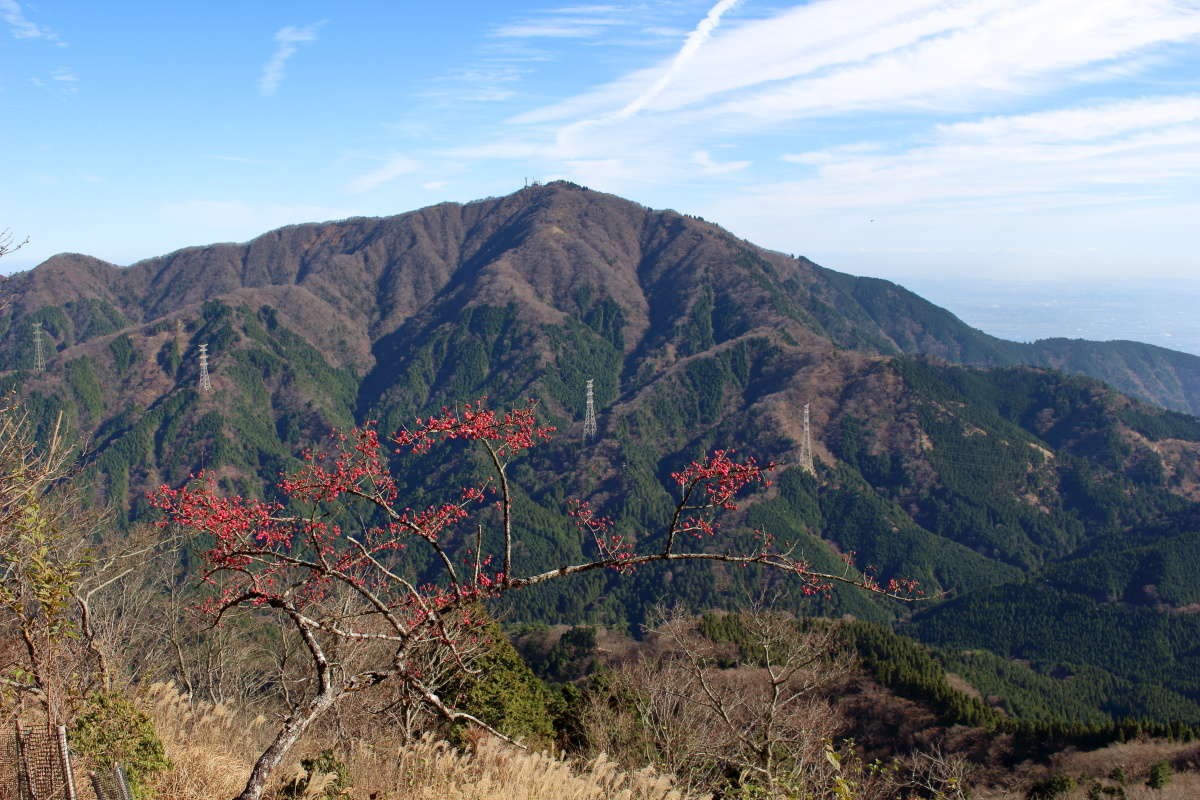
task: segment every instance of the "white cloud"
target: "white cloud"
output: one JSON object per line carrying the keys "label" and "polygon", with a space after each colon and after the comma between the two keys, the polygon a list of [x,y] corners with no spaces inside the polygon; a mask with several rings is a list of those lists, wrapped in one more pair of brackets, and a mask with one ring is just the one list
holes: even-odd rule
{"label": "white cloud", "polygon": [[494,36],[504,38],[586,38],[598,35],[613,22],[587,19],[563,19],[561,20],[533,21],[508,24],[498,28],[493,32]]}
{"label": "white cloud", "polygon": [[940,8],[924,9],[918,19],[889,31],[909,29],[908,42],[853,61],[826,63],[827,70],[785,76],[779,85],[765,85],[750,94],[719,101],[710,110],[714,116],[734,115],[772,121],[866,109],[924,108],[973,109],[999,95],[1015,95],[1071,79],[1071,72],[1095,65],[1137,57],[1143,48],[1200,38],[1200,10],[1186,0],[1110,0],[1100,3],[1089,0],[1041,0],[1017,4],[978,0],[956,6],[957,16]]}
{"label": "white cloud", "polygon": [[580,95],[521,115],[513,121],[522,125],[602,117],[638,102],[637,110],[662,113],[687,110],[734,127],[752,127],[807,116],[844,114],[863,109],[938,109],[974,110],[988,107],[997,96],[1015,96],[1108,71],[1145,67],[1145,48],[1195,40],[1200,36],[1200,10],[1194,0],[1031,0],[961,0],[949,3],[938,0],[818,0],[724,30],[691,56],[686,71],[671,78],[669,90],[638,103],[646,87],[670,69],[671,62],[634,71]]}
{"label": "white cloud", "polygon": [[698,166],[704,174],[711,175],[724,174],[741,170],[749,166],[751,161],[716,162],[707,150],[697,150],[692,153],[692,161]]}
{"label": "white cloud", "polygon": [[1196,205],[1196,188],[1200,183],[1200,94],[1100,103],[937,126],[923,142],[897,148],[843,146],[784,156],[784,160],[795,165],[796,176],[727,194],[697,212],[730,225],[742,235],[779,249],[836,252],[835,269],[875,263],[875,272],[906,261],[911,269],[972,264],[971,269],[998,275],[1020,272],[1034,275],[1096,269],[1115,273],[1134,264],[1155,263],[1165,272],[1180,272]]}
{"label": "white cloud", "polygon": [[67,83],[76,83],[79,79],[73,70],[67,67],[59,67],[52,71],[50,76],[52,80]]}
{"label": "white cloud", "polygon": [[1129,200],[1168,195],[1175,183],[1200,180],[1200,94],[1112,102],[938,126],[929,142],[896,151],[847,147],[783,156],[786,161],[812,168],[811,176],[794,181],[774,183],[763,191],[767,195],[789,197],[806,205],[865,207],[920,203],[973,202],[1072,206],[1087,203],[1115,204]]}
{"label": "white cloud", "polygon": [[432,181],[421,184],[421,188],[428,190],[438,190],[443,188],[448,185],[446,181]]}
{"label": "white cloud", "polygon": [[415,172],[421,167],[420,162],[403,155],[393,155],[383,160],[378,167],[355,177],[346,185],[346,191],[353,193],[360,193],[370,191],[401,176]]}
{"label": "white cloud", "polygon": [[49,29],[33,22],[26,17],[20,4],[14,0],[0,0],[0,18],[9,25],[12,36],[19,39],[44,39],[65,46],[58,35]]}
{"label": "white cloud", "polygon": [[297,51],[300,44],[316,41],[318,29],[325,23],[319,22],[305,27],[287,26],[277,31],[274,37],[276,48],[272,56],[264,67],[258,83],[260,93],[266,96],[273,95],[278,89],[283,79],[287,62]]}

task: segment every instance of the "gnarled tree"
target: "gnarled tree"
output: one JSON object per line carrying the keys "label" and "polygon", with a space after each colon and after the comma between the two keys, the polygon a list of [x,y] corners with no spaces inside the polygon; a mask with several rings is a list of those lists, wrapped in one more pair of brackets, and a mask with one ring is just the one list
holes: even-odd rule
{"label": "gnarled tree", "polygon": [[[439,694],[423,667],[427,650],[436,645],[460,671],[473,670],[464,648],[480,634],[479,603],[514,591],[598,570],[628,572],[654,561],[705,561],[758,566],[786,572],[809,593],[823,592],[834,580],[855,583],[871,591],[900,595],[913,591],[910,584],[881,585],[848,576],[818,573],[786,551],[777,550],[770,535],[759,531],[757,546],[748,552],[686,550],[682,542],[714,535],[720,513],[736,509],[734,497],[754,484],[765,485],[769,469],[719,450],[673,474],[679,499],[659,538],[639,537],[664,544],[644,552],[585,501],[574,503],[568,514],[594,543],[596,557],[542,571],[523,573],[516,555],[513,490],[507,469],[513,460],[552,435],[554,429],[538,424],[533,403],[500,413],[481,402],[458,411],[446,410],[382,441],[372,425],[334,436],[330,451],[306,454],[303,469],[279,482],[291,505],[219,495],[210,475],[180,489],[161,487],[152,498],[166,521],[211,536],[203,579],[215,588],[205,608],[216,620],[238,609],[277,615],[302,641],[308,655],[311,679],[303,696],[296,695],[273,740],[257,760],[239,800],[260,799],[272,773],[311,724],[345,698],[389,681],[397,682],[445,720],[468,722],[498,733]],[[421,454],[451,439],[478,443],[492,469],[485,480],[463,487],[444,502],[417,509],[406,507],[388,463],[391,450]],[[498,529],[485,537],[482,525],[467,533],[475,538],[468,561],[457,560],[446,542],[453,529],[464,526],[473,509],[495,503]],[[441,567],[439,578],[414,579],[405,560],[419,546]],[[376,522],[349,529],[338,521],[347,519],[347,505],[366,504]],[[296,504],[309,506],[305,514],[292,513]]]}

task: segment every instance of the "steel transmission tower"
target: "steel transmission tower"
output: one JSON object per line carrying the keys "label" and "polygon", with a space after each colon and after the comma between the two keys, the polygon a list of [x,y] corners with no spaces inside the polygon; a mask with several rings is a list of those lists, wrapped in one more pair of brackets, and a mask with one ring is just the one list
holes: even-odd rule
{"label": "steel transmission tower", "polygon": [[43,347],[43,329],[40,321],[33,324],[34,360],[34,368],[36,372],[42,372],[45,368],[45,356]]}
{"label": "steel transmission tower", "polygon": [[803,438],[801,445],[800,467],[811,474],[815,474],[815,470],[813,457],[810,420],[810,406],[807,402],[803,407],[803,421],[804,425]]}
{"label": "steel transmission tower", "polygon": [[201,391],[208,392],[212,391],[208,367],[207,343],[198,345],[199,353],[199,366],[200,370],[199,387]]}
{"label": "steel transmission tower", "polygon": [[593,383],[593,379],[588,379],[586,383],[586,407],[585,418],[583,428],[583,437],[585,441],[589,441],[597,436],[597,423],[594,406]]}

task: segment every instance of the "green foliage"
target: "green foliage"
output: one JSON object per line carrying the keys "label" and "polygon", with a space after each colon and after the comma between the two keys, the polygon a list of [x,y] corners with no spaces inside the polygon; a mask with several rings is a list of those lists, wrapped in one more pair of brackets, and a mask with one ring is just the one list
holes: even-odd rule
{"label": "green foliage", "polygon": [[492,623],[480,634],[488,640],[488,649],[473,665],[479,672],[465,679],[458,692],[461,697],[458,708],[481,719],[504,734],[533,743],[545,743],[551,741],[554,735],[551,694],[525,663],[498,626]]}
{"label": "green foliage", "polygon": [[1169,762],[1165,761],[1159,761],[1152,765],[1146,784],[1150,789],[1160,790],[1166,787],[1170,781],[1174,771]]}
{"label": "green foliage", "polygon": [[917,614],[905,629],[924,641],[952,650],[990,650],[1005,658],[1038,659],[1047,665],[1046,671],[1087,676],[1070,684],[1078,695],[1116,719],[1129,718],[1182,721],[1194,725],[1200,722],[1200,622],[1195,615],[1165,614],[1149,609],[1098,603],[1080,595],[1067,593],[1041,582],[1029,581],[981,590]]}
{"label": "green foliage", "polygon": [[546,654],[545,659],[534,669],[543,679],[559,683],[577,678],[591,671],[596,649],[596,629],[591,626],[571,627],[564,632]]}
{"label": "green foliage", "polygon": [[1200,440],[1200,418],[1173,411],[1152,408],[1141,404],[1136,404],[1120,410],[1119,416],[1129,427],[1153,441],[1161,441],[1165,439],[1178,439],[1190,441]]}
{"label": "green foliage", "polygon": [[136,358],[136,352],[129,336],[125,334],[121,334],[113,339],[109,344],[109,349],[113,359],[114,367],[118,375],[122,374],[132,365]]}
{"label": "green foliage", "polygon": [[103,394],[100,382],[91,360],[86,358],[79,358],[67,362],[66,367],[67,382],[84,417],[92,422],[97,422],[104,407]]}
{"label": "green foliage", "polygon": [[928,648],[906,637],[900,636],[878,625],[855,621],[843,624],[842,629],[865,670],[881,684],[900,696],[923,703],[936,712],[945,724],[960,724],[976,727],[997,728],[1001,722],[1001,716],[980,701],[953,688],[948,682],[945,669]]}
{"label": "green foliage", "polygon": [[69,737],[73,750],[95,765],[121,764],[129,779],[136,798],[150,798],[144,782],[151,776],[169,767],[165,751],[149,717],[125,697],[117,693],[98,693],[91,696],[69,732]]}

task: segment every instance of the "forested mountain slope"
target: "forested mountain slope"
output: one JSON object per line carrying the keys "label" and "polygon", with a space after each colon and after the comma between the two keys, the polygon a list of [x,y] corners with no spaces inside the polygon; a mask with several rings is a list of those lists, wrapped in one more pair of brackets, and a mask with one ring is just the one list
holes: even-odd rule
{"label": "forested mountain slope", "polygon": [[[889,576],[916,577],[935,599],[911,608],[840,591],[805,606],[813,612],[847,611],[881,622],[905,619],[918,636],[959,650],[979,647],[1044,665],[1050,678],[1091,669],[1097,689],[1088,702],[1102,714],[1127,714],[1136,692],[1156,692],[1152,714],[1200,719],[1194,660],[1200,652],[1200,614],[1190,613],[1200,580],[1165,564],[1192,548],[1200,523],[1200,421],[1123,396],[1097,381],[1015,363],[1089,369],[1116,384],[1135,382],[1145,396],[1180,407],[1200,374],[1200,359],[1132,344],[1012,343],[988,337],[892,283],[853,278],[755,247],[706,222],[559,183],[465,205],[445,204],[395,217],[287,227],[244,244],[191,248],[122,269],[84,256],[62,255],[0,284],[0,378],[48,426],[60,410],[87,439],[87,470],[96,499],[112,498],[123,524],[150,516],[142,491],[209,467],[233,490],[258,495],[329,429],[373,419],[388,432],[421,413],[487,396],[500,405],[537,397],[560,436],[519,465],[521,556],[532,568],[578,556],[585,545],[563,512],[567,497],[589,497],[615,518],[619,529],[644,543],[654,540],[672,506],[665,484],[670,472],[711,447],[731,447],[780,464],[776,485],[750,503],[728,538],[766,527],[822,569],[840,569],[839,550]],[[512,613],[519,619],[633,625],[654,601],[670,595],[698,608],[726,605],[761,574],[678,568],[645,569],[632,578],[589,574],[565,592],[519,595]],[[456,482],[469,463],[397,463],[413,504]],[[1168,666],[1149,669],[1146,655],[1118,663],[1080,645],[1096,628],[1130,631],[1124,646],[1164,655]],[[584,383],[594,378],[601,436],[583,443]],[[804,404],[810,404],[817,474],[798,469]],[[1068,631],[1052,642],[1057,609],[1078,609],[1094,628]],[[1047,631],[1031,638],[1003,622],[1017,606]],[[214,392],[199,392],[196,347],[207,343]],[[34,371],[34,325],[44,329],[45,371]],[[997,369],[960,368],[942,360],[1003,365]]]}

